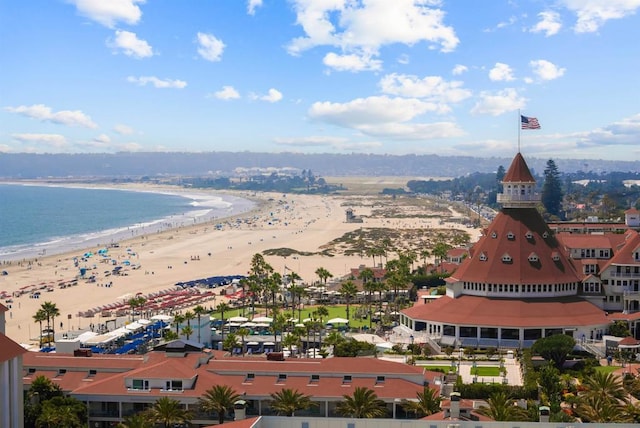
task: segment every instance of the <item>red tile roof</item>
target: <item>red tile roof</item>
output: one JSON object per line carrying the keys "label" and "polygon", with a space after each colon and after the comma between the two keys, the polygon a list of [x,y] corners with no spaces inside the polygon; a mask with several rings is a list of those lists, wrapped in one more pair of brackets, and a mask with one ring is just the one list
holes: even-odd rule
{"label": "red tile roof", "polygon": [[530,171],[522,155],[518,152],[514,158],[502,181],[505,182],[536,182]]}
{"label": "red tile roof", "polygon": [[528,299],[529,300],[491,298],[463,295],[456,299],[446,296],[424,305],[416,305],[401,312],[413,319],[454,324],[505,327],[572,327],[608,324],[610,321],[602,310],[591,303],[580,298]]}
{"label": "red tile roof", "polygon": [[28,352],[27,350],[14,341],[4,334],[0,332],[0,362],[4,362],[8,361]]}
{"label": "red tile roof", "polygon": [[[256,425],[262,417],[258,416],[257,417],[253,417],[242,420],[227,422],[224,423],[225,428],[252,428],[260,425]],[[217,428],[220,426],[216,424],[217,425],[212,425],[203,428]]]}
{"label": "red tile roof", "polygon": [[0,304],[0,312],[4,312],[8,311],[8,308],[1,303]]}
{"label": "red tile roof", "polygon": [[[451,280],[483,283],[504,284],[539,284],[574,283],[580,281],[580,276],[535,208],[504,208],[495,218],[487,230],[471,250],[471,257],[466,258],[452,275]],[[528,259],[533,253],[538,257],[538,262],[532,262]],[[511,258],[512,262],[504,262],[502,258],[507,255]],[[480,259],[483,253],[486,260]],[[553,260],[556,253],[559,259]]]}
{"label": "red tile roof", "polygon": [[625,234],[626,240],[622,244],[619,249],[603,268],[605,269],[612,265],[632,265],[630,264],[640,265],[640,261],[636,260],[633,256],[634,251],[640,246],[640,234],[635,231],[630,231]]}

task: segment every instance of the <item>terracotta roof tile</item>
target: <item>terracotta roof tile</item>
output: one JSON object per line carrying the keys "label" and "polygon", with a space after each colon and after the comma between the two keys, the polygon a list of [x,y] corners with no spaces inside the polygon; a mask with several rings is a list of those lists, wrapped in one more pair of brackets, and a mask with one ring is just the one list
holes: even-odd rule
{"label": "terracotta roof tile", "polygon": [[0,332],[0,362],[5,362],[24,354],[28,352],[27,350],[4,334]]}
{"label": "terracotta roof tile", "polygon": [[514,158],[502,181],[505,182],[536,182],[530,171],[522,155],[518,152]]}
{"label": "terracotta roof tile", "polygon": [[[571,262],[538,212],[535,208],[504,208],[494,219],[487,231],[471,249],[472,256],[465,259],[452,275],[450,280],[485,283],[504,284],[545,284],[578,282],[580,278]],[[538,258],[538,262],[530,262],[529,257],[533,252]],[[503,262],[503,256],[510,256],[511,262]],[[553,260],[556,253],[559,259]],[[479,257],[483,252],[486,257]]]}
{"label": "terracotta roof tile", "polygon": [[517,328],[522,327],[566,327],[596,325],[604,325],[610,322],[604,312],[590,302],[577,297],[546,299],[530,299],[526,300],[489,298],[464,295],[456,299],[446,296],[424,305],[417,305],[401,311],[412,319],[426,320],[451,324],[509,327]]}

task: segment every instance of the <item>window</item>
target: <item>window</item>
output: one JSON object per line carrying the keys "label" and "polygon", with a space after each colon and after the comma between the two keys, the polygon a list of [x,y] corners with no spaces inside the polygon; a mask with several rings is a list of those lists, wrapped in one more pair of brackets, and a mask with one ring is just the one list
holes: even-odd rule
{"label": "window", "polygon": [[486,254],[483,252],[482,252],[479,257],[479,260],[482,261],[486,261],[488,259]]}
{"label": "window", "polygon": [[253,373],[248,373],[245,378],[244,383],[252,383],[255,378],[255,374]]}
{"label": "window", "polygon": [[525,235],[526,239],[530,240],[533,239],[533,235],[531,231],[527,231]]}
{"label": "window", "polygon": [[529,256],[528,258],[529,262],[538,262],[539,260],[539,258],[536,253],[532,252]]}
{"label": "window", "polygon": [[62,368],[58,370],[57,376],[64,376],[62,375],[66,374],[67,370]]}
{"label": "window", "polygon": [[29,368],[28,370],[28,374],[31,375],[35,373],[36,371],[36,369],[34,368]]}
{"label": "window", "polygon": [[555,252],[553,252],[552,255],[552,259],[555,261],[559,261],[560,259],[559,253]]}
{"label": "window", "polygon": [[512,260],[511,256],[507,253],[505,253],[502,257],[502,261],[506,263],[510,263]]}
{"label": "window", "polygon": [[147,380],[137,379],[133,379],[132,384],[132,389],[137,390],[149,390],[149,381]]}
{"label": "window", "polygon": [[343,378],[343,384],[351,384],[352,380],[352,376],[350,375],[344,375]]}
{"label": "window", "polygon": [[97,370],[93,369],[90,369],[89,372],[88,377],[93,377],[97,374]]}
{"label": "window", "polygon": [[548,238],[549,235],[547,231],[545,231],[542,236],[544,239]]}
{"label": "window", "polygon": [[180,380],[169,380],[171,381],[166,381],[166,385],[165,390],[170,391],[182,391],[183,387],[182,386],[182,381]]}
{"label": "window", "polygon": [[310,378],[309,384],[315,384],[319,383],[320,377],[320,375],[318,374],[312,374]]}
{"label": "window", "polygon": [[383,384],[385,381],[385,376],[379,376],[381,375],[377,376],[376,381],[376,385]]}
{"label": "window", "polygon": [[279,374],[277,379],[277,383],[284,383],[286,381],[287,377],[287,375],[285,374]]}
{"label": "window", "polygon": [[509,233],[508,231],[507,238],[510,240],[515,240],[515,235],[514,233],[510,231]]}
{"label": "window", "polygon": [[494,231],[495,232],[492,232],[491,236],[494,240],[495,239],[497,238],[497,233]]}

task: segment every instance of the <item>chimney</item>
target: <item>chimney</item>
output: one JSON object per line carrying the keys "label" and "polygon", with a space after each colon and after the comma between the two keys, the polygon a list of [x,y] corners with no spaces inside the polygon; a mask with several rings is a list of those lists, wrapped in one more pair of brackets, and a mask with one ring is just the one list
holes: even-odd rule
{"label": "chimney", "polygon": [[234,402],[234,420],[242,420],[246,419],[246,401],[241,399]]}
{"label": "chimney", "polygon": [[550,418],[550,408],[547,406],[540,406],[539,409],[539,422],[544,423],[548,423]]}
{"label": "chimney", "polygon": [[460,393],[458,392],[452,392],[450,395],[450,418],[453,419],[459,419],[460,417]]}

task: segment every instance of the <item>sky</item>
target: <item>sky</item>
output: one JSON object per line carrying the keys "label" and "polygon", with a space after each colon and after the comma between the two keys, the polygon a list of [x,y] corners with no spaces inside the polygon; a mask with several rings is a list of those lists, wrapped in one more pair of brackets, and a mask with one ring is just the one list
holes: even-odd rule
{"label": "sky", "polygon": [[[548,158],[640,160],[640,0],[106,0],[5,0],[0,3],[0,153],[71,153],[248,151],[252,152],[416,154],[511,157],[519,150],[526,156]],[[520,130],[520,115],[538,118],[540,130]]]}

